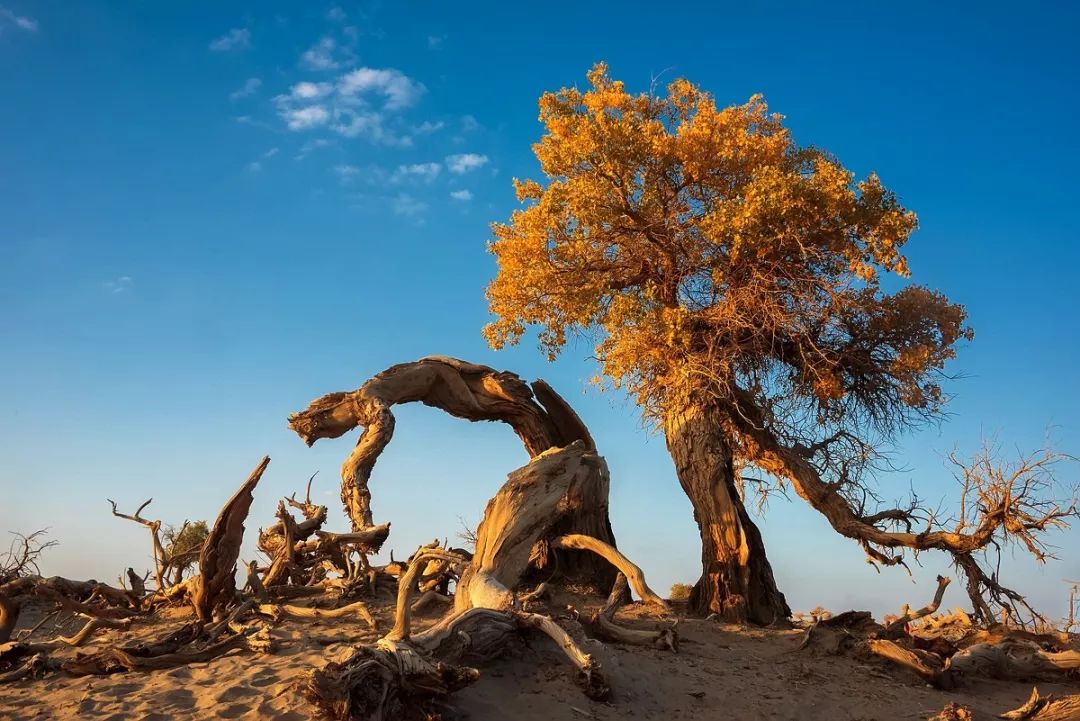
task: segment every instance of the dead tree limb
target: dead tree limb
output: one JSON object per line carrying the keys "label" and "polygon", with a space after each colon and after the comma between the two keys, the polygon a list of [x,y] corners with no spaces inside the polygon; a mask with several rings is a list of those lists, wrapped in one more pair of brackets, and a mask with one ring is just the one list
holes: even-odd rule
{"label": "dead tree limb", "polygon": [[209,621],[215,608],[231,602],[235,595],[235,569],[244,532],[244,524],[253,499],[253,491],[270,461],[268,456],[263,458],[248,478],[221,510],[200,553],[199,560],[200,575],[193,580],[192,603],[200,620]]}
{"label": "dead tree limb", "polygon": [[[355,391],[331,393],[312,402],[307,409],[290,415],[289,426],[309,445],[322,438],[337,438],[360,426],[364,428],[356,446],[342,466],[342,501],[356,531],[373,526],[369,481],[376,461],[392,438],[395,422],[392,405],[418,401],[469,421],[501,421],[511,426],[531,456],[578,441],[590,449],[596,449],[589,433],[569,405],[542,380],[530,386],[514,374],[451,358],[431,357],[394,366],[375,376]],[[571,510],[557,533],[585,533],[609,544],[614,544],[608,516],[608,481],[606,468],[598,468],[591,484],[583,484],[566,503]],[[559,568],[568,574],[578,573],[606,584],[615,578],[609,567],[588,555],[570,553],[562,561]]]}
{"label": "dead tree limb", "polygon": [[256,608],[260,614],[277,619],[284,618],[289,618],[301,620],[322,619],[332,619],[354,617],[362,618],[373,631],[376,627],[376,623],[366,604],[359,601],[333,609],[275,604],[261,604]]}
{"label": "dead tree limb", "polygon": [[1011,711],[1000,714],[1000,718],[1012,721],[1080,721],[1080,695],[1071,695],[1058,698],[1051,695],[1041,697],[1036,686],[1027,702],[1020,707]]}
{"label": "dead tree limb", "polygon": [[561,535],[551,541],[551,547],[558,548],[592,551],[609,562],[625,576],[633,589],[645,603],[652,605],[665,612],[671,612],[667,602],[650,589],[645,580],[644,575],[640,568],[612,546],[595,538],[580,534]]}
{"label": "dead tree limb", "polygon": [[885,626],[885,636],[892,638],[904,634],[907,624],[913,621],[930,615],[936,612],[942,601],[945,590],[951,582],[950,578],[938,575],[937,580],[938,586],[933,599],[928,605],[916,611],[905,613]]}
{"label": "dead tree limb", "polygon": [[165,552],[160,540],[159,534],[162,522],[159,518],[153,520],[145,518],[141,515],[142,511],[151,504],[154,498],[150,498],[137,508],[134,514],[126,514],[119,511],[116,502],[111,499],[105,499],[110,503],[113,516],[135,522],[148,528],[151,536],[155,575],[159,591],[167,587],[164,577],[164,568]]}

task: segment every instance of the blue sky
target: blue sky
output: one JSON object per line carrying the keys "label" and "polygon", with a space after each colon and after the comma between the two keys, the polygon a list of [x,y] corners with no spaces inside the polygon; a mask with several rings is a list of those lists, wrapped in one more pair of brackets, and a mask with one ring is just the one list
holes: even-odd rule
{"label": "blue sky", "polygon": [[[537,96],[583,80],[589,66],[602,59],[633,89],[685,75],[730,104],[761,91],[802,143],[825,146],[860,175],[875,170],[921,218],[907,252],[916,280],[941,289],[968,308],[977,338],[961,350],[949,422],[903,439],[898,457],[907,470],[881,479],[887,498],[908,492],[948,502],[956,490],[942,458],[953,446],[970,453],[984,435],[1025,450],[1041,446],[1048,431],[1061,449],[1080,453],[1077,304],[1080,255],[1076,219],[1077,11],[1066,4],[745,3],[736,5],[555,3],[541,9],[516,3],[124,3],[0,0],[0,439],[0,530],[27,531],[46,525],[61,545],[48,556],[47,572],[112,579],[127,565],[149,564],[144,529],[110,517],[106,496],[131,509],[153,495],[151,510],[168,522],[211,517],[264,453],[274,459],[258,492],[249,529],[269,522],[277,498],[300,488],[311,472],[339,527],[336,476],[353,438],[305,446],[284,427],[287,414],[327,391],[353,388],[389,364],[444,353],[550,380],[584,415],[613,471],[612,516],[619,543],[661,587],[697,577],[697,532],[660,437],[649,434],[626,399],[588,389],[590,348],[573,346],[557,364],[547,364],[531,343],[496,354],[478,333],[487,318],[482,291],[496,269],[485,249],[490,221],[505,219],[514,205],[511,177],[536,177]],[[454,537],[461,517],[476,523],[487,498],[526,456],[507,427],[458,422],[426,408],[406,407],[373,480],[375,517],[394,523],[390,546],[402,556],[436,535]],[[885,609],[929,596],[946,559],[924,553],[913,584],[903,571],[874,572],[857,549],[800,502],[777,501],[760,521],[774,567],[792,606]],[[1040,569],[1006,553],[1005,572],[1051,614],[1064,613],[1065,578],[1080,578],[1080,532],[1055,536],[1062,560]],[[964,602],[958,586],[945,603]]]}

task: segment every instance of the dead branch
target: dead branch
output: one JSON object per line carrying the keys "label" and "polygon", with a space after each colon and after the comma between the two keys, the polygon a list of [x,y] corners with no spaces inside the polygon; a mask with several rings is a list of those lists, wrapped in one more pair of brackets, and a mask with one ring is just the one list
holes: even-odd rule
{"label": "dead branch", "polygon": [[123,630],[129,630],[133,619],[127,618],[115,620],[98,616],[88,616],[84,614],[78,614],[87,619],[83,627],[71,637],[59,636],[55,637],[53,641],[75,647],[80,646],[86,641],[99,629],[103,628]]}
{"label": "dead branch", "polygon": [[968,463],[951,456],[961,493],[961,505],[950,527],[940,515],[926,512],[924,531],[894,530],[899,519],[914,521],[914,515],[896,509],[883,514],[865,514],[843,494],[844,482],[828,482],[804,451],[784,444],[749,392],[735,388],[737,412],[730,420],[743,442],[745,454],[762,470],[790,482],[796,492],[825,517],[837,532],[862,544],[872,562],[895,566],[903,563],[903,551],[940,550],[949,553],[968,578],[968,589],[978,620],[990,624],[996,620],[989,603],[996,604],[1020,623],[1026,622],[1015,612],[1022,607],[1036,620],[1041,620],[1019,594],[1001,585],[994,576],[980,569],[972,554],[1006,543],[1018,544],[1041,562],[1051,557],[1044,539],[1047,531],[1064,528],[1080,515],[1077,484],[1062,489],[1056,478],[1057,466],[1074,458],[1045,448],[1011,463],[998,462],[996,449],[988,445]]}
{"label": "dead branch", "polygon": [[286,605],[270,604],[258,604],[257,611],[261,614],[275,619],[288,618],[299,620],[316,620],[355,617],[363,619],[372,630],[376,630],[376,622],[366,605],[361,600],[347,605],[332,609]]}
{"label": "dead branch", "polygon": [[954,688],[956,683],[952,673],[942,663],[940,658],[934,654],[919,650],[906,648],[893,641],[884,639],[871,639],[866,642],[869,651],[874,654],[913,671],[936,688],[948,690]]}
{"label": "dead branch", "polygon": [[17,578],[30,575],[35,576],[41,575],[38,563],[41,555],[49,549],[57,545],[56,541],[42,541],[49,529],[40,529],[27,535],[12,532],[13,538],[6,553],[0,559],[0,585]]}
{"label": "dead branch", "polygon": [[111,499],[105,499],[110,503],[113,515],[143,525],[149,529],[152,542],[152,554],[154,561],[155,576],[159,590],[166,588],[168,584],[165,582],[163,565],[165,560],[165,552],[160,540],[159,532],[162,524],[160,519],[153,520],[142,517],[141,513],[154,500],[150,498],[137,508],[134,514],[126,514],[119,511],[116,502]]}
{"label": "dead branch", "polygon": [[1073,695],[1057,698],[1051,695],[1041,697],[1036,686],[1027,702],[1020,707],[1011,711],[1000,714],[998,717],[1012,721],[1077,721],[1080,717],[1080,695]]}
{"label": "dead branch", "polygon": [[904,634],[907,624],[936,612],[942,601],[945,590],[952,580],[939,575],[937,578],[938,586],[933,599],[928,605],[916,611],[905,613],[885,626],[885,635],[890,638]]}
{"label": "dead branch", "polygon": [[244,524],[253,499],[253,492],[270,461],[268,456],[263,458],[250,475],[221,510],[200,553],[199,560],[200,574],[193,580],[192,603],[200,620],[206,621],[211,618],[216,607],[223,606],[232,601],[235,595],[235,568],[244,532]]}
{"label": "dead branch", "polygon": [[671,612],[667,602],[656,594],[648,587],[641,569],[616,549],[608,544],[594,538],[580,534],[572,534],[558,537],[551,541],[551,547],[558,548],[590,551],[599,555],[608,561],[625,576],[633,589],[644,602],[652,605],[665,612]]}
{"label": "dead branch", "polygon": [[579,671],[579,683],[589,698],[599,701],[605,700],[610,696],[611,688],[598,661],[591,655],[583,651],[568,632],[549,617],[538,614],[519,612],[514,615],[522,626],[539,630],[551,638]]}
{"label": "dead branch", "polygon": [[236,649],[243,649],[254,652],[268,652],[272,646],[267,626],[256,626],[228,636],[203,648],[159,653],[146,653],[137,646],[105,648],[88,654],[77,654],[75,658],[62,664],[62,670],[75,676],[90,675],[106,675],[119,672],[163,670],[193,663],[205,662]]}

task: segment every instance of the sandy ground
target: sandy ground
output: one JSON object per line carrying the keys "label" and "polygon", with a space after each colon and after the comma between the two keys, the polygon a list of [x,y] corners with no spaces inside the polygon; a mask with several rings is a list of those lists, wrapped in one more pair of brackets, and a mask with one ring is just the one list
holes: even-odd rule
{"label": "sandy ground", "polygon": [[[743,629],[702,620],[685,620],[680,626],[682,644],[679,654],[611,645],[587,649],[600,657],[611,679],[614,692],[611,702],[593,703],[579,691],[564,656],[545,638],[534,638],[512,657],[484,669],[479,682],[455,695],[447,717],[491,721],[582,721],[586,719],[719,719],[835,721],[884,721],[927,718],[952,700],[970,706],[977,719],[990,719],[1021,704],[1031,692],[1031,685],[984,680],[971,681],[963,690],[945,693],[929,688],[904,672],[840,656],[820,656],[798,649],[801,631]],[[76,718],[100,721],[227,718],[296,721],[311,718],[307,704],[290,689],[295,675],[332,657],[347,655],[351,644],[376,638],[360,621],[285,622],[273,631],[280,648],[271,655],[232,654],[209,662],[163,671],[77,678],[57,674],[43,680],[25,681],[0,687],[0,718],[13,721]],[[109,631],[95,637],[87,646],[117,642],[136,636],[160,634],[184,621],[172,616],[125,632]],[[635,618],[638,606],[623,610],[620,621],[648,628],[649,619]],[[1080,688],[1040,684],[1041,692],[1077,693]],[[386,607],[376,612],[381,629],[392,625]],[[34,614],[25,612],[21,627],[37,622]],[[45,638],[48,625],[35,638]]]}

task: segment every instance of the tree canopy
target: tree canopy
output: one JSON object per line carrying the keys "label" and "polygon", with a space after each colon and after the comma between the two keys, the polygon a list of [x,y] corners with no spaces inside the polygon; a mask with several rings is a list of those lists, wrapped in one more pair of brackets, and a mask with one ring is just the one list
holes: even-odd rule
{"label": "tree canopy", "polygon": [[528,324],[541,326],[540,342],[549,355],[557,354],[572,334],[596,332],[603,375],[631,391],[649,415],[661,418],[671,396],[704,393],[729,400],[735,383],[752,392],[766,410],[784,409],[784,416],[835,424],[869,419],[885,430],[903,420],[936,412],[944,399],[938,379],[958,340],[971,337],[963,309],[936,292],[913,284],[891,295],[881,291],[880,273],[910,274],[901,250],[918,221],[873,174],[861,180],[824,151],[796,145],[778,115],[771,114],[760,95],[741,105],[719,109],[713,98],[684,79],[669,84],[667,97],[630,93],[599,64],[589,73],[590,89],[564,89],[541,97],[539,114],[547,132],[533,148],[548,182],[516,181],[517,197],[526,204],[505,224],[495,224],[492,246],[500,271],[487,293],[496,320],[484,330],[495,348],[519,340]]}
{"label": "tree canopy", "polygon": [[[799,146],[760,95],[725,109],[687,80],[674,80],[663,94],[631,94],[598,63],[588,74],[588,89],[566,88],[540,97],[544,135],[533,147],[546,181],[514,181],[521,207],[506,222],[493,225],[498,274],[486,291],[494,321],[485,328],[486,339],[496,348],[519,342],[528,327],[538,326],[540,347],[553,359],[573,336],[591,337],[606,381],[631,393],[648,417],[662,424],[689,409],[710,409],[709,423],[722,425],[740,464],[751,463],[792,487],[840,533],[857,540],[875,563],[903,563],[902,548],[947,550],[968,575],[973,601],[981,588],[1002,599],[995,579],[980,570],[971,555],[997,539],[1013,537],[1031,549],[1041,532],[1076,514],[1075,505],[1047,501],[1054,464],[1063,457],[1048,451],[1024,458],[1012,469],[989,466],[983,456],[961,473],[963,498],[976,508],[962,510],[954,527],[915,500],[909,508],[881,508],[863,473],[879,457],[879,444],[905,428],[939,416],[947,399],[941,383],[959,342],[973,337],[964,308],[937,291],[913,283],[902,249],[917,226],[917,219],[873,173],[861,179],[821,148]],[[881,283],[887,274],[900,279],[891,293]],[[926,523],[924,533],[914,533],[912,523]]]}

